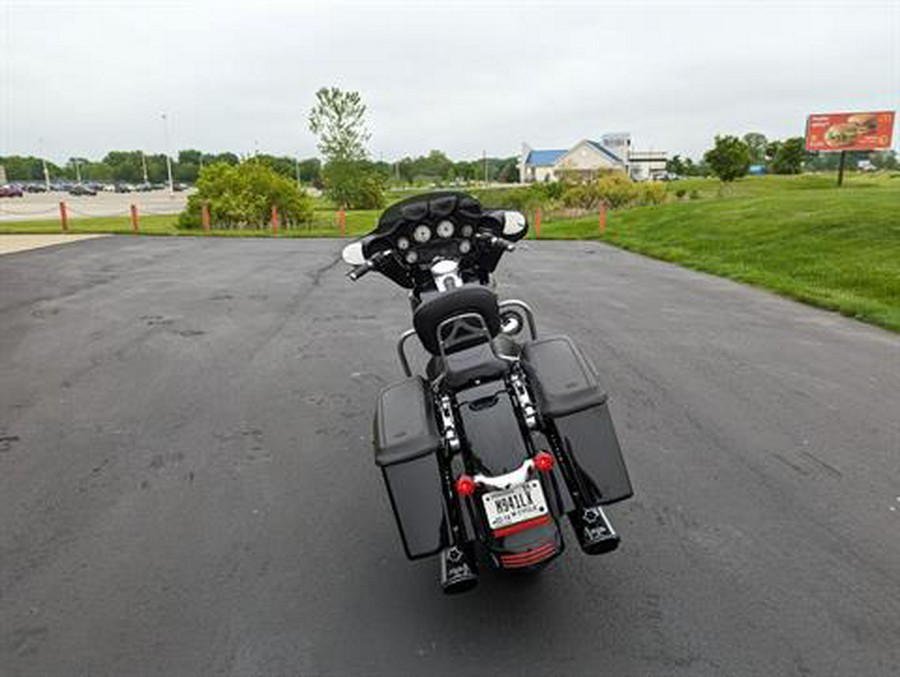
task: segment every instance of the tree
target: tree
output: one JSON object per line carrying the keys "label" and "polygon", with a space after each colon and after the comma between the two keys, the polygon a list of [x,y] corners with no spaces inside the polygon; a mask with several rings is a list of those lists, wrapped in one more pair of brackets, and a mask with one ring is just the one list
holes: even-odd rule
{"label": "tree", "polygon": [[899,168],[896,151],[892,150],[874,151],[870,156],[870,160],[877,169],[895,170]]}
{"label": "tree", "polygon": [[761,133],[755,132],[749,132],[743,136],[743,141],[748,147],[750,155],[750,160],[751,164],[765,164],[767,153],[766,151],[768,143],[766,136]]}
{"label": "tree", "polygon": [[793,137],[781,142],[778,147],[771,165],[774,172],[778,174],[798,174],[802,171],[805,152],[805,140],[801,137]]}
{"label": "tree", "polygon": [[321,185],[321,161],[317,158],[312,158],[299,161],[299,173],[301,182],[309,183],[317,186]]}
{"label": "tree", "polygon": [[310,112],[308,120],[310,130],[319,137],[318,147],[326,161],[322,174],[326,193],[333,202],[342,207],[367,208],[379,208],[384,202],[382,177],[364,164],[368,154],[366,145],[370,137],[365,124],[366,108],[358,92],[346,92],[333,87],[320,89],[316,94],[316,104]]}
{"label": "tree", "polygon": [[730,182],[747,174],[750,163],[750,151],[746,143],[737,137],[729,135],[721,136],[716,135],[714,148],[704,153],[704,160],[715,175],[723,182]]}
{"label": "tree", "polygon": [[666,171],[671,174],[682,176],[687,175],[684,162],[681,158],[679,154],[675,154],[671,159],[667,160],[666,165]]}

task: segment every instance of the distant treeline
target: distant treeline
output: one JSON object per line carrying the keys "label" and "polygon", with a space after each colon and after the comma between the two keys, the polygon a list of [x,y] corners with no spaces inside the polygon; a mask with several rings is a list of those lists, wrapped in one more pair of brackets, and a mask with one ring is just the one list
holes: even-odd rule
{"label": "distant treeline", "polygon": [[[415,157],[405,157],[395,162],[371,161],[366,163],[391,183],[413,185],[421,183],[483,180],[512,183],[518,181],[517,157],[485,158],[468,161],[453,161],[443,152],[435,150],[426,155]],[[51,181],[80,179],[86,181],[137,183],[145,182],[160,183],[167,181],[166,158],[164,154],[145,154],[140,151],[111,151],[100,161],[79,157],[70,158],[63,167],[47,160],[47,169]],[[215,163],[238,164],[241,159],[236,153],[205,153],[198,150],[180,150],[172,159],[173,180],[192,184],[197,178],[202,167]],[[255,158],[264,162],[279,174],[321,188],[322,178],[322,165],[318,158],[295,159],[291,157],[256,153]],[[44,181],[42,158],[30,156],[0,157],[0,164],[5,167],[8,181]]]}
{"label": "distant treeline", "polygon": [[[809,152],[805,150],[805,139],[801,137],[793,137],[782,140],[770,140],[764,134],[757,132],[750,132],[743,135],[737,142],[746,150],[748,164],[761,168],[768,173],[781,174],[796,174],[805,171],[832,171],[838,169],[841,154],[837,152]],[[895,150],[883,151],[847,151],[844,166],[849,170],[855,170],[861,161],[868,161],[873,168],[893,170],[900,168]],[[667,161],[666,171],[681,176],[708,176],[714,173],[708,163],[705,155],[698,161],[676,154]]]}

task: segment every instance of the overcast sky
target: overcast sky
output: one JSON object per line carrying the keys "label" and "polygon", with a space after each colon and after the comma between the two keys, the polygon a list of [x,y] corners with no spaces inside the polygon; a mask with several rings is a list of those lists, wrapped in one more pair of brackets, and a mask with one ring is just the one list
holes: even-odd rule
{"label": "overcast sky", "polygon": [[476,1],[357,2],[101,1],[0,0],[0,154],[44,154],[60,162],[75,155],[98,159],[110,149],[165,150],[164,111],[168,114],[169,149],[190,148],[312,156],[317,152],[305,120],[319,86],[359,90],[369,108],[372,157],[388,160],[440,148],[456,159],[517,154],[523,141],[537,148],[560,148],[613,131],[631,131],[635,147],[699,156],[715,134],[760,131],[771,137],[801,135],[809,112],[897,109],[900,95],[900,0],[812,2],[750,0],[746,2]]}

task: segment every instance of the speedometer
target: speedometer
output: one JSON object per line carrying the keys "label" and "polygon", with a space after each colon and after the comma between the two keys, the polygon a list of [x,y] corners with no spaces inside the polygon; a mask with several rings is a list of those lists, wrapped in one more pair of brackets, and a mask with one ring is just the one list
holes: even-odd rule
{"label": "speedometer", "polygon": [[408,238],[400,236],[397,240],[397,245],[398,249],[404,251],[408,249],[410,244]]}
{"label": "speedometer", "polygon": [[437,234],[442,238],[449,238],[453,236],[454,230],[454,225],[451,221],[447,220],[442,220],[437,226]]}
{"label": "speedometer", "polygon": [[413,237],[416,242],[421,243],[425,243],[429,241],[431,237],[431,230],[427,225],[421,224],[416,227],[413,232]]}

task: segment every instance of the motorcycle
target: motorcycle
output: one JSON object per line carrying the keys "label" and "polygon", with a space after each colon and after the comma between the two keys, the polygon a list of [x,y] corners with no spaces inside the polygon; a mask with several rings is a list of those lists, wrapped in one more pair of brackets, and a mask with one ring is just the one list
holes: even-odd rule
{"label": "motorcycle", "polygon": [[[596,369],[568,336],[539,338],[532,309],[523,300],[498,300],[492,276],[502,256],[527,234],[527,219],[519,212],[484,208],[476,198],[460,192],[439,192],[408,198],[386,209],[372,232],[343,249],[343,259],[354,267],[346,274],[354,281],[375,270],[409,291],[413,327],[400,335],[396,351],[405,377],[379,393],[374,422],[374,458],[381,471],[406,555],[412,560],[439,555],[441,588],[450,595],[476,586],[480,563],[503,571],[538,571],[565,551],[562,523],[567,518],[582,551],[593,556],[615,550],[621,541],[602,508],[634,494]],[[412,373],[406,345],[415,336],[429,356],[423,374]]]}

